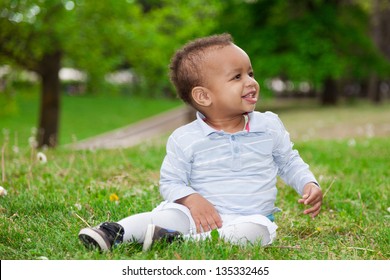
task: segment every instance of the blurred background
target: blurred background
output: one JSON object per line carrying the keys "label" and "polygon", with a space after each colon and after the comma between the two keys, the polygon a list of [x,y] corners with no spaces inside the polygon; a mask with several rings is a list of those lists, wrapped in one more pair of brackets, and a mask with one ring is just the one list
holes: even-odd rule
{"label": "blurred background", "polygon": [[[85,122],[84,126],[79,126],[78,137],[83,138],[83,132],[99,125],[103,131],[113,127],[113,122],[104,120],[110,115],[115,115],[127,122],[130,115],[150,114],[148,104],[154,101],[157,105],[150,110],[161,111],[180,105],[168,77],[168,63],[175,50],[190,39],[217,33],[229,32],[234,36],[235,42],[249,54],[260,86],[263,100],[310,100],[319,106],[338,106],[359,101],[380,105],[388,102],[390,95],[390,0],[272,0],[228,0],[224,1],[208,0],[118,0],[114,1],[62,0],[0,0],[0,127],[3,131],[3,138],[9,137],[9,128],[25,122],[27,127],[36,126],[31,133],[36,139],[38,147],[46,146],[55,147],[61,142],[69,142],[73,127]],[[87,114],[89,110],[100,114],[100,120]],[[15,138],[25,138],[24,134],[20,132]],[[112,106],[112,111],[103,112]]]}

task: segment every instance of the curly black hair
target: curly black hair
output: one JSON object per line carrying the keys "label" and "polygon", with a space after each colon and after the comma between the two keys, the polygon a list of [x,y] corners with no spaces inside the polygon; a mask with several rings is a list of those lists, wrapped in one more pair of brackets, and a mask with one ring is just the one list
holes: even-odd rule
{"label": "curly black hair", "polygon": [[205,55],[205,51],[214,48],[222,47],[233,44],[233,39],[231,35],[227,33],[210,36],[196,39],[187,43],[172,56],[170,67],[170,79],[176,89],[178,95],[186,104],[193,105],[191,94],[193,88],[197,86],[201,86],[203,82],[203,79],[201,71],[203,59]]}

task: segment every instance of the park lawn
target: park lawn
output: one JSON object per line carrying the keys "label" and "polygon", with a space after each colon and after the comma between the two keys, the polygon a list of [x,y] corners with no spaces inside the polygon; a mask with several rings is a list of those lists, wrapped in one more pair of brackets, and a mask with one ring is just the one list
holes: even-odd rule
{"label": "park lawn", "polygon": [[322,212],[319,217],[313,220],[302,214],[303,206],[297,203],[298,195],[280,181],[277,205],[284,211],[275,215],[279,227],[277,240],[270,246],[264,248],[255,244],[244,248],[228,244],[216,239],[201,243],[189,242],[168,244],[158,243],[148,252],[142,252],[139,244],[123,244],[111,252],[101,253],[85,249],[77,237],[79,230],[87,225],[95,225],[105,220],[116,221],[128,215],[150,210],[161,201],[158,190],[159,170],[165,151],[164,145],[151,142],[133,148],[112,150],[74,151],[63,148],[45,151],[47,163],[37,161],[37,150],[21,146],[17,154],[9,145],[3,146],[2,185],[9,193],[4,197],[0,197],[0,259],[54,259],[58,260],[85,259],[259,259],[307,260],[311,259],[350,260],[381,260],[390,258],[389,243],[390,230],[389,167],[390,150],[387,138],[376,137],[371,138],[356,138],[353,143],[349,140],[318,140],[297,142],[295,146],[320,180],[325,196]]}

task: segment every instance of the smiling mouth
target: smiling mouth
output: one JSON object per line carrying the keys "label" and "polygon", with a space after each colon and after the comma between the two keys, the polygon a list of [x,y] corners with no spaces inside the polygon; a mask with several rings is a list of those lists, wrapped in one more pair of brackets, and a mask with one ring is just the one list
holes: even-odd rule
{"label": "smiling mouth", "polygon": [[256,93],[249,93],[247,94],[243,96],[242,95],[242,99],[243,99],[252,104],[256,103],[257,102]]}

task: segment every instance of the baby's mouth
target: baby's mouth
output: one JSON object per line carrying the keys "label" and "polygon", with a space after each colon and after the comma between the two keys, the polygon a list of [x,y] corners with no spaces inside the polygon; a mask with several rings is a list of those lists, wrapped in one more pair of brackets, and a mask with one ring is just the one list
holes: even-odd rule
{"label": "baby's mouth", "polygon": [[242,95],[242,99],[243,99],[252,104],[255,104],[257,102],[256,93],[252,92],[254,93],[249,93],[243,96]]}

